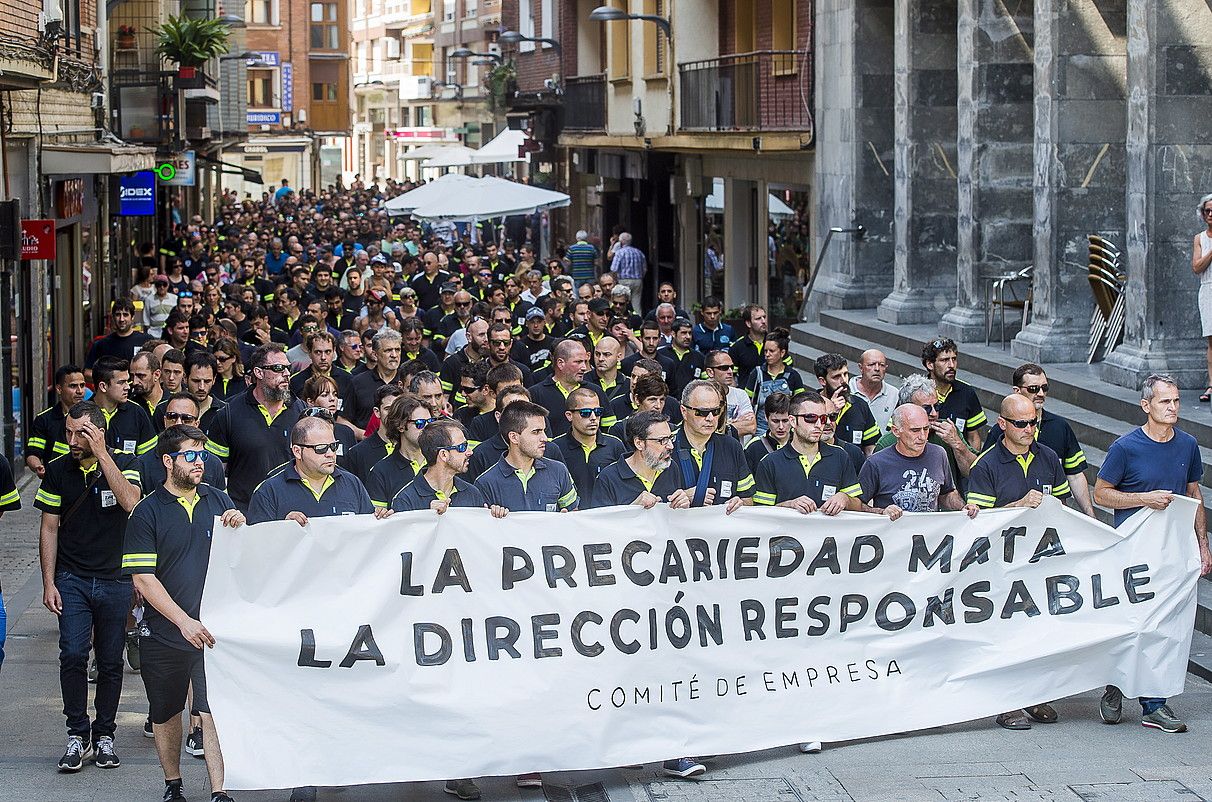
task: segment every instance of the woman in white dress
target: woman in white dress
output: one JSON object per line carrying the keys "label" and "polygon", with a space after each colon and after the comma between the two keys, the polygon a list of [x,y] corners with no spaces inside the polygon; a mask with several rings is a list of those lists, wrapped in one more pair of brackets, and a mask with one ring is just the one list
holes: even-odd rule
{"label": "woman in white dress", "polygon": [[1192,270],[1201,279],[1198,294],[1198,304],[1201,320],[1202,334],[1207,340],[1208,385],[1199,400],[1204,403],[1212,400],[1212,270],[1209,269],[1212,264],[1212,193],[1201,198],[1198,208],[1198,213],[1206,229],[1195,235],[1193,242]]}

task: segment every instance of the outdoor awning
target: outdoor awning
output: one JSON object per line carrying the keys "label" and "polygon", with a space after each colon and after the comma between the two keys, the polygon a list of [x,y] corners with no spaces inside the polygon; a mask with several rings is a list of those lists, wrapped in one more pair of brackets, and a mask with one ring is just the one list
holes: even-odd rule
{"label": "outdoor awning", "polygon": [[409,151],[401,153],[398,158],[401,160],[415,160],[424,161],[433,158],[442,158],[448,155],[448,151],[462,146],[454,145],[449,144],[427,144]]}
{"label": "outdoor awning", "polygon": [[529,162],[529,154],[519,156],[519,147],[529,139],[523,131],[512,129],[505,129],[484,146],[474,153],[471,158],[473,164],[483,164],[504,163],[524,161]]}
{"label": "outdoor awning", "polygon": [[472,158],[477,151],[460,145],[456,145],[445,148],[445,152],[421,162],[421,168],[457,167],[466,166],[473,163]]}
{"label": "outdoor awning", "polygon": [[473,177],[455,173],[443,175],[432,181],[400,195],[387,201],[382,208],[393,214],[408,214],[419,206],[441,202],[448,198],[455,198],[477,190],[478,181]]}
{"label": "outdoor awning", "polygon": [[93,175],[102,174],[122,174],[154,169],[156,165],[155,148],[140,146],[95,142],[86,144],[45,144],[42,148],[42,173],[46,175],[77,174]]}
{"label": "outdoor awning", "polygon": [[484,219],[531,213],[547,209],[565,207],[571,203],[567,194],[489,176],[473,180],[469,186],[412,210],[412,216],[420,219],[459,222],[472,222]]}

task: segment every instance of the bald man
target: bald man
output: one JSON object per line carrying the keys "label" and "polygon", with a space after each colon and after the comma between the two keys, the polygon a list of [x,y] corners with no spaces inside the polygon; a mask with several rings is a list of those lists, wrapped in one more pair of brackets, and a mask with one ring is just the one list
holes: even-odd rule
{"label": "bald man", "polygon": [[877,349],[868,349],[861,354],[858,362],[860,374],[850,378],[849,385],[852,394],[859,396],[866,402],[881,431],[887,430],[893,409],[897,406],[898,390],[886,381],[887,357]]}
{"label": "bald man", "polygon": [[945,451],[942,447],[928,442],[931,431],[929,416],[918,404],[904,404],[894,410],[890,419],[892,431],[898,439],[892,447],[876,452],[867,459],[859,475],[862,492],[860,498],[870,511],[888,515],[894,521],[904,512],[927,512],[965,509],[970,517],[975,517],[980,508],[973,504],[965,504],[956,488]]}

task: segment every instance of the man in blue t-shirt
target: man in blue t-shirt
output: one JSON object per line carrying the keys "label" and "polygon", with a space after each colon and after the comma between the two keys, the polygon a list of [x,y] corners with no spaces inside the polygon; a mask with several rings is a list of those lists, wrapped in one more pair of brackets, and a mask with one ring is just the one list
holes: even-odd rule
{"label": "man in blue t-shirt", "polygon": [[[1199,501],[1195,518],[1195,533],[1199,544],[1202,575],[1212,572],[1212,556],[1209,552],[1205,515],[1200,487],[1202,462],[1195,438],[1176,428],[1180,403],[1179,387],[1173,378],[1164,374],[1152,374],[1142,383],[1141,406],[1148,418],[1142,426],[1117,439],[1111,446],[1097,478],[1094,490],[1094,503],[1114,510],[1114,524],[1117,528],[1133,513],[1144,507],[1165,510],[1177,493]],[[1186,732],[1187,726],[1170,711],[1165,698],[1140,697],[1142,725],[1171,733]],[[1116,724],[1121,720],[1123,694],[1117,687],[1108,685],[1100,703],[1100,713],[1105,723]]]}

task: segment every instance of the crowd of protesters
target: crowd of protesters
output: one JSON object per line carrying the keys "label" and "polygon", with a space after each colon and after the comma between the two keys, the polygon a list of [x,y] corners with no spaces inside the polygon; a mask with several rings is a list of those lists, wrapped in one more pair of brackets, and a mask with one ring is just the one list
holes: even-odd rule
{"label": "crowd of protesters", "polygon": [[[1029,363],[1014,371],[992,427],[973,388],[958,377],[960,348],[944,337],[923,344],[922,372],[889,382],[885,355],[873,349],[861,355],[856,376],[844,356],[826,354],[795,368],[788,330],[770,327],[765,308],[749,303],[731,325],[719,298],[702,298],[689,313],[672,283],[650,283],[646,256],[623,231],[602,252],[584,230],[548,257],[539,256],[527,219],[475,226],[429,225],[388,217],[375,186],[315,192],[280,191],[258,202],[225,195],[215,221],[185,220],[139,267],[129,294],[112,304],[109,333],[94,341],[78,365],[55,366],[53,405],[32,420],[23,458],[40,481],[34,504],[42,513],[40,544],[45,606],[59,617],[61,688],[69,738],[60,771],[118,767],[115,716],[126,662],[141,672],[150,708],[144,734],[154,738],[165,778],[164,800],[183,799],[180,751],[207,760],[214,802],[224,802],[222,759],[207,701],[203,654],[214,643],[200,608],[214,518],[227,527],[346,514],[376,515],[476,506],[499,518],[513,511],[567,512],[618,505],[696,507],[780,506],[806,514],[867,513],[897,519],[905,512],[1037,506],[1050,495],[1092,515],[1094,502],[1116,510],[1116,524],[1137,507],[1164,508],[1174,493],[1198,496],[1200,460],[1193,439],[1177,430],[1177,385],[1166,376],[1150,377],[1141,396],[1146,423],[1113,446],[1093,488],[1086,482],[1086,459],[1069,423],[1045,409],[1049,386],[1045,368]],[[1056,709],[1043,702],[998,716],[997,724],[1016,730],[1056,720]],[[1142,724],[1169,732],[1186,729],[1162,699],[1142,699]],[[707,771],[701,758],[665,760],[665,773],[687,779]],[[0,513],[21,504],[10,474],[0,474]],[[1123,698],[1109,686],[1100,709],[1105,721],[1118,722]],[[473,779],[456,779],[445,790],[461,799],[480,798]],[[1204,570],[1211,568],[1201,514],[1197,524]],[[541,787],[539,774],[522,774],[518,786]],[[654,303],[642,304],[641,288],[656,285]],[[94,717],[88,711],[88,682],[95,681]],[[298,788],[291,799],[315,798],[315,789]]]}

